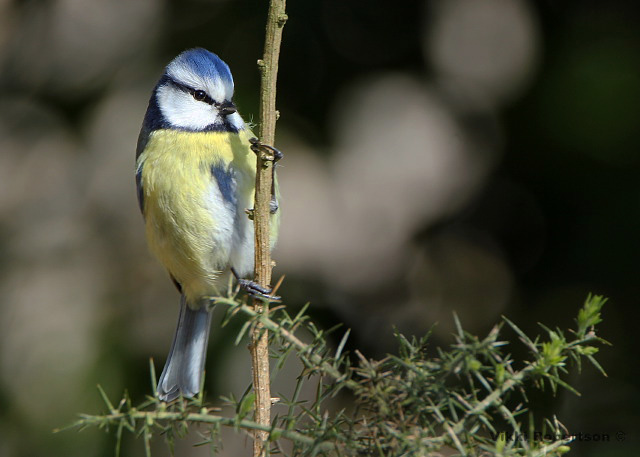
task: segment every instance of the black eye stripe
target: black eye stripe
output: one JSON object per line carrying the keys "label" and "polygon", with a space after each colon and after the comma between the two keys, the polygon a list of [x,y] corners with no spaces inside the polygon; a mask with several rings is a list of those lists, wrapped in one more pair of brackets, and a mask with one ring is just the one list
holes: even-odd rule
{"label": "black eye stripe", "polygon": [[195,100],[204,102],[210,105],[218,106],[219,104],[214,101],[206,92],[202,90],[198,90],[188,86],[180,83],[172,79],[171,78],[171,83],[180,89],[192,95]]}
{"label": "black eye stripe", "polygon": [[204,102],[210,105],[217,105],[214,101],[205,91],[199,90],[190,89],[189,91],[195,100]]}

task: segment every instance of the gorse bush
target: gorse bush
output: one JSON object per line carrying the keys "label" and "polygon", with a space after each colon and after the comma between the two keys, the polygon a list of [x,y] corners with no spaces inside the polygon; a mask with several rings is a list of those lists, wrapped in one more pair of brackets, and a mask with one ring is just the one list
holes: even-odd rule
{"label": "gorse bush", "polygon": [[[82,415],[73,427],[97,427],[115,433],[117,456],[124,431],[142,436],[148,456],[152,438],[160,434],[172,450],[175,440],[189,433],[191,424],[199,424],[198,431],[206,430],[202,443],[210,446],[214,455],[221,444],[220,427],[231,427],[239,432],[268,431],[270,445],[266,453],[296,456],[348,456],[352,455],[395,456],[477,455],[526,456],[560,455],[569,451],[572,437],[555,416],[534,418],[528,407],[530,392],[543,389],[551,395],[561,388],[577,393],[563,378],[571,364],[579,370],[584,359],[605,373],[594,357],[600,344],[607,343],[595,334],[606,298],[590,295],[577,315],[575,328],[567,331],[553,330],[541,325],[542,335],[531,338],[505,317],[483,339],[465,332],[456,317],[455,342],[447,349],[437,348],[435,357],[426,355],[430,335],[409,338],[397,332],[398,352],[381,360],[373,360],[358,352],[349,355],[345,350],[349,331],[343,335],[336,349],[327,345],[327,333],[311,322],[305,307],[293,317],[282,305],[273,309],[267,317],[234,296],[212,298],[212,306],[226,306],[224,325],[233,319],[244,319],[235,342],[239,344],[258,324],[268,330],[271,350],[276,367],[281,367],[291,357],[297,357],[303,367],[292,393],[279,399],[287,412],[274,418],[270,426],[259,425],[252,420],[254,401],[250,387],[241,398],[225,397],[218,406],[231,405],[236,413],[229,417],[218,414],[219,409],[205,402],[202,395],[166,404],[153,395],[135,407],[126,395],[115,407],[101,389],[108,411],[101,415]],[[526,360],[515,360],[508,352],[509,344],[500,337],[506,331],[513,331],[530,352]],[[328,401],[338,394],[347,395],[352,407],[334,412]],[[300,395],[305,382],[317,382],[314,400],[301,402]],[[304,343],[298,335],[304,331],[312,341]]]}

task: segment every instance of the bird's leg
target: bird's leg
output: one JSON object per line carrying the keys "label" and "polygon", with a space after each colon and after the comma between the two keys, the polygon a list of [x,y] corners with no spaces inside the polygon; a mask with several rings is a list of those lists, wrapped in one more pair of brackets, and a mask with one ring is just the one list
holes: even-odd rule
{"label": "bird's leg", "polygon": [[[280,297],[270,295],[271,289],[262,287],[254,281],[240,278],[234,268],[230,269],[241,287],[250,295],[257,298],[264,298],[273,301],[279,301]],[[251,143],[250,149],[257,155],[265,161],[276,162],[283,158],[283,153],[276,148],[272,146],[264,144],[256,138],[252,138],[248,141]],[[270,207],[270,213],[273,214],[277,212],[279,206],[275,194],[275,178],[272,183]],[[250,219],[253,219],[253,209],[248,209],[247,212]],[[275,174],[275,165],[272,170]]]}
{"label": "bird's leg", "polygon": [[[251,150],[258,155],[259,153],[264,160],[268,160],[274,162],[274,163],[282,159],[283,153],[275,147],[261,143],[257,138],[250,138]],[[275,178],[272,182],[270,206],[270,213],[275,214],[278,210],[279,206],[275,194]],[[275,166],[272,171],[275,172]]]}
{"label": "bird's leg", "polygon": [[272,289],[263,287],[254,281],[246,279],[241,278],[238,274],[235,268],[231,267],[231,271],[238,283],[241,288],[245,290],[249,295],[255,298],[261,298],[266,299],[270,301],[280,301],[280,296],[270,295]]}

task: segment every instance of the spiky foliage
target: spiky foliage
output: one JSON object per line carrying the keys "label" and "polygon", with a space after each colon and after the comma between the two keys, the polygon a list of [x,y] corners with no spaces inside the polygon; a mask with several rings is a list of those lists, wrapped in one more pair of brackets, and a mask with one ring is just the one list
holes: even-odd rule
{"label": "spiky foliage", "polygon": [[[532,339],[505,317],[483,339],[465,332],[456,317],[455,342],[447,349],[438,348],[434,357],[427,354],[428,336],[408,338],[397,332],[398,352],[381,360],[373,360],[356,351],[351,355],[344,352],[349,332],[344,333],[336,349],[327,345],[327,332],[320,329],[309,320],[305,307],[293,317],[281,306],[273,309],[269,316],[256,313],[253,308],[233,296],[212,298],[212,304],[228,307],[223,324],[233,319],[245,319],[236,340],[237,345],[259,323],[270,332],[272,355],[278,368],[292,355],[304,366],[292,393],[280,397],[280,404],[285,405],[287,413],[275,418],[269,427],[252,422],[253,398],[249,387],[241,398],[230,396],[222,399],[218,406],[232,406],[236,414],[229,416],[220,415],[220,409],[206,404],[202,397],[166,404],[153,395],[135,407],[126,395],[115,408],[101,389],[108,411],[100,415],[82,415],[73,426],[83,428],[94,426],[115,432],[117,456],[124,430],[142,436],[146,451],[150,455],[150,439],[161,434],[172,450],[175,439],[189,434],[190,425],[197,424],[206,430],[202,443],[211,446],[213,454],[220,447],[220,427],[231,427],[241,433],[262,430],[269,432],[270,452],[294,456],[437,456],[443,453],[459,455],[535,456],[560,455],[568,452],[571,436],[555,416],[535,419],[528,407],[528,392],[549,386],[551,395],[560,387],[578,394],[563,378],[571,361],[579,371],[584,358],[605,374],[594,357],[598,344],[608,343],[596,335],[596,325],[601,322],[601,310],[606,300],[599,296],[589,296],[578,313],[576,328],[566,332],[541,326],[543,334]],[[509,344],[500,337],[509,328],[529,350],[528,358],[516,361],[506,350]],[[315,398],[305,403],[298,398],[305,382],[317,382]],[[348,396],[353,407],[336,411],[330,400],[339,394]],[[535,424],[542,424],[542,437],[533,433]],[[312,339],[306,343],[298,336],[303,330]]]}

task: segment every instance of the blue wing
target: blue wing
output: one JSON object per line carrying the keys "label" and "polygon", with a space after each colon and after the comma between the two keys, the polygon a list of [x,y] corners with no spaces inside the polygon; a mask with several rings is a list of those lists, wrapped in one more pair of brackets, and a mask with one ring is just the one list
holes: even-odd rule
{"label": "blue wing", "polygon": [[217,183],[221,194],[224,200],[230,203],[231,207],[235,208],[237,204],[237,182],[233,168],[229,167],[226,170],[222,162],[211,165],[211,174]]}

